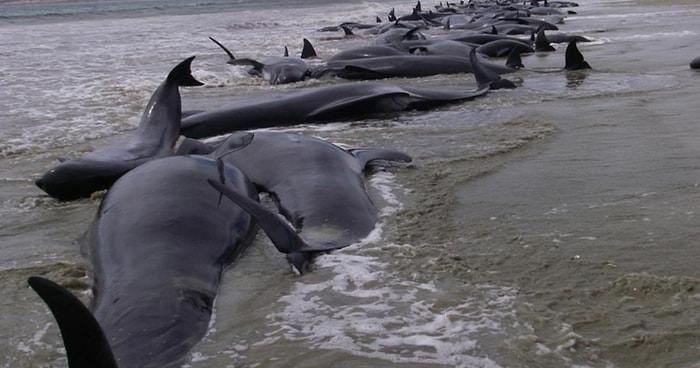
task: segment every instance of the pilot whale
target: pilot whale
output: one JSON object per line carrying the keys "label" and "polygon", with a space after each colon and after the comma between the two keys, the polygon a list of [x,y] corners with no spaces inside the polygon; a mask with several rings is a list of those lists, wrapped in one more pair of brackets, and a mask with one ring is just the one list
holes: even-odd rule
{"label": "pilot whale", "polygon": [[[245,252],[256,234],[255,222],[245,209],[222,197],[220,191],[208,184],[210,180],[252,202],[257,201],[258,193],[253,185],[240,170],[219,160],[202,156],[174,156],[150,161],[129,172],[116,181],[101,203],[93,222],[80,242],[93,282],[91,311],[68,291],[45,279],[30,278],[29,283],[48,305],[59,323],[70,368],[153,367],[180,367],[190,350],[206,333],[223,271]],[[293,241],[296,234],[280,226],[279,217],[261,219],[274,243],[288,258],[299,272],[303,272],[309,259],[305,253],[314,249],[304,249]],[[248,135],[243,135],[234,143],[239,148],[251,141]]]}
{"label": "pilot whale", "polygon": [[373,82],[343,83],[320,87],[303,89],[292,93],[261,96],[236,101],[227,106],[207,111],[192,114],[182,119],[181,133],[186,137],[195,138],[209,137],[237,131],[276,126],[286,126],[304,123],[320,123],[367,116],[373,114],[413,110],[424,110],[446,104],[470,100],[485,94],[491,89],[514,86],[508,81],[501,78],[498,74],[486,69],[480,62],[475,50],[471,50],[470,58],[477,83],[476,89],[463,91],[416,87]]}
{"label": "pilot whale", "polygon": [[267,192],[276,204],[280,212],[299,232],[305,243],[304,249],[327,250],[339,249],[362,240],[375,228],[378,220],[378,210],[368,194],[365,171],[372,166],[389,165],[407,165],[412,161],[411,157],[402,152],[389,149],[362,148],[346,150],[322,139],[291,133],[263,131],[255,132],[251,144],[227,154],[239,145],[240,135],[249,133],[235,133],[225,140],[210,155],[241,169],[260,191]]}
{"label": "pilot whale", "polygon": [[51,196],[61,200],[71,200],[89,196],[93,192],[109,188],[118,178],[130,170],[152,159],[172,155],[174,146],[179,136],[181,116],[181,101],[179,86],[197,86],[202,84],[191,76],[190,66],[194,56],[179,63],[168,75],[165,81],[155,90],[145,108],[139,126],[129,141],[122,145],[103,148],[89,153],[81,157],[67,159],[51,169],[34,183]]}

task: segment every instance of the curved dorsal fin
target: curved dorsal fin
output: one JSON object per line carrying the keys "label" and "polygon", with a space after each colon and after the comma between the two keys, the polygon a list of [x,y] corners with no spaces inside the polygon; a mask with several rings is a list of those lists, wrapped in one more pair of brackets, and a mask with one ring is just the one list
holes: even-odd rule
{"label": "curved dorsal fin", "polygon": [[176,67],[172,69],[167,78],[165,83],[173,83],[179,86],[199,86],[204,84],[195,79],[191,74],[191,63],[196,56],[192,56],[179,63]]}
{"label": "curved dorsal fin", "polygon": [[565,70],[570,70],[591,69],[591,66],[588,64],[579,50],[576,43],[576,40],[572,40],[568,45],[566,50],[565,57]]}
{"label": "curved dorsal fin", "polygon": [[505,65],[511,68],[516,69],[524,68],[520,54],[520,52],[516,48],[512,48],[510,52]]}
{"label": "curved dorsal fin", "polygon": [[300,57],[303,59],[315,57],[317,57],[317,54],[313,46],[309,40],[305,38],[303,40],[303,47],[302,52]]}
{"label": "curved dorsal fin", "polygon": [[63,339],[68,362],[70,368],[92,368],[96,367],[109,368],[117,368],[112,351],[101,327],[87,307],[76,297],[66,289],[51,281],[40,277],[29,277],[28,283],[44,301],[48,306],[57,321]]}

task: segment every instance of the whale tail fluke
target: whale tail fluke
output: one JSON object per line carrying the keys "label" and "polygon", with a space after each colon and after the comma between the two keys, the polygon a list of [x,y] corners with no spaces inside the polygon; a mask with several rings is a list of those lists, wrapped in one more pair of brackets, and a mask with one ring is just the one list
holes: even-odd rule
{"label": "whale tail fluke", "polygon": [[572,70],[591,69],[591,66],[588,64],[579,50],[576,43],[576,40],[572,40],[568,45],[566,50],[565,57],[565,70]]}
{"label": "whale tail fluke", "polygon": [[166,80],[167,83],[175,83],[179,86],[200,86],[204,84],[194,78],[191,74],[191,62],[194,60],[195,56],[191,56],[183,61],[174,68],[172,70],[169,74]]}
{"label": "whale tail fluke", "polygon": [[68,362],[70,368],[92,368],[96,367],[107,368],[118,368],[108,342],[99,324],[87,307],[76,297],[63,287],[47,279],[39,277],[29,277],[28,283],[48,306],[57,321],[63,339]]}

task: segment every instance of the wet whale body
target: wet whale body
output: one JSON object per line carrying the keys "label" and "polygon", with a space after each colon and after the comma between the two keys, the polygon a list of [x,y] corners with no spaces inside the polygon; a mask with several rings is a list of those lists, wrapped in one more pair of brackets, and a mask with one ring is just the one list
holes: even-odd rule
{"label": "wet whale body", "polygon": [[470,58],[478,87],[469,91],[455,91],[393,85],[395,84],[366,82],[356,83],[345,83],[306,89],[292,93],[239,100],[227,106],[190,115],[182,120],[181,132],[184,136],[192,138],[204,138],[237,131],[276,126],[286,126],[304,123],[318,123],[335,121],[381,113],[427,109],[446,104],[470,100],[485,94],[491,89],[509,86],[508,81],[501,79],[499,75],[488,70],[482,66],[475,51],[471,51]]}
{"label": "wet whale body", "polygon": [[412,161],[411,157],[401,152],[388,149],[356,149],[346,150],[324,140],[299,134],[279,132],[255,132],[251,144],[227,154],[239,145],[241,133],[235,133],[221,143],[211,155],[218,157],[243,171],[260,191],[268,193],[282,214],[299,232],[304,241],[315,249],[330,250],[337,249],[356,243],[366,237],[375,229],[378,219],[378,211],[368,194],[364,172],[369,167],[375,165],[405,165]]}
{"label": "wet whale body", "polygon": [[[181,365],[187,353],[206,333],[223,270],[243,254],[255,235],[254,217],[276,246],[300,273],[304,272],[313,255],[349,245],[366,236],[376,226],[377,212],[367,193],[362,171],[377,160],[388,162],[411,162],[410,157],[398,151],[375,149],[345,150],[319,139],[289,133],[260,132],[232,134],[211,154],[219,159],[197,155],[168,157],[151,161],[122,176],[112,187],[103,200],[92,224],[81,240],[81,251],[89,261],[93,282],[92,312],[66,289],[46,279],[32,277],[27,281],[47,304],[56,318],[62,334],[70,367],[176,367]],[[282,212],[301,230],[300,234],[257,202],[257,190],[243,172],[231,164],[244,164],[246,169],[257,181],[256,185],[266,188],[279,204]],[[222,202],[221,194],[231,200]],[[263,167],[274,162],[274,167]]]}
{"label": "wet whale body", "polygon": [[[153,161],[129,172],[113,185],[102,202],[92,225],[82,240],[81,249],[93,271],[93,314],[104,331],[119,367],[154,366],[171,366],[181,360],[193,345],[204,336],[211,315],[213,302],[224,268],[240,256],[251,243],[256,233],[255,225],[247,213],[229,202],[219,202],[219,195],[206,182],[206,178],[218,179],[220,175],[215,160],[198,157],[177,156]],[[226,184],[250,198],[257,198],[257,191],[241,172],[228,165],[223,172]]]}
{"label": "wet whale body", "polygon": [[269,57],[261,61],[244,58],[235,58],[233,54],[222,44],[210,36],[211,40],[224,50],[229,57],[228,64],[235,65],[249,65],[248,74],[261,77],[267,80],[271,85],[291,83],[302,81],[311,74],[311,69],[304,59],[315,57],[316,53],[312,45],[307,39],[303,39],[303,48],[300,58],[289,56],[287,48],[285,46],[285,55],[282,57]]}
{"label": "wet whale body", "polygon": [[[46,280],[33,278],[28,281],[53,311],[62,332],[70,367],[179,367],[188,352],[206,333],[223,270],[240,256],[251,243],[257,229],[249,214],[231,201],[222,200],[220,192],[208,183],[208,179],[252,202],[257,201],[258,193],[252,183],[236,168],[211,158],[200,156],[175,156],[151,161],[127,173],[114,184],[103,200],[92,224],[81,240],[81,251],[89,262],[93,281],[93,296],[92,311],[78,306],[82,303],[60,287]],[[267,218],[264,229],[275,229],[270,236],[300,272],[305,269],[307,260],[299,243],[292,242],[296,235],[280,226],[278,218]],[[244,146],[251,139],[239,136],[238,146]]]}
{"label": "wet whale body", "polygon": [[181,100],[179,90],[179,86],[197,86],[202,84],[191,76],[190,66],[194,56],[183,61],[174,68],[163,83],[155,90],[146,106],[137,130],[126,144],[99,149],[80,157],[68,159],[51,169],[35,182],[38,187],[53,197],[62,200],[71,200],[89,196],[93,192],[109,188],[117,179],[130,170],[152,159],[172,155],[175,143],[178,138],[181,118]]}

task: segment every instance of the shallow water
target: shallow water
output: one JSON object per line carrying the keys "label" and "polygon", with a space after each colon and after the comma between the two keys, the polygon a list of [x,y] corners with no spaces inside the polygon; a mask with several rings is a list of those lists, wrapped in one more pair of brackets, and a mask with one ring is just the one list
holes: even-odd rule
{"label": "shallow water", "polygon": [[[362,243],[318,259],[311,274],[297,277],[262,234],[249,252],[226,273],[208,336],[191,353],[190,367],[256,366],[575,367],[694,367],[700,359],[699,237],[697,212],[700,207],[700,131],[696,113],[699,73],[690,70],[687,63],[700,53],[696,21],[700,8],[694,4],[653,6],[628,2],[582,2],[577,15],[569,17],[561,30],[594,38],[593,43],[578,45],[594,70],[547,75],[525,71],[506,76],[520,84],[515,91],[494,91],[484,98],[432,111],[289,129],[351,146],[384,147],[404,150],[415,158],[415,167],[374,173],[368,177],[383,217],[376,231]],[[311,39],[321,56],[370,38],[344,39],[314,30],[346,19],[368,21],[394,7],[408,13],[412,4],[393,2],[351,2],[330,6],[317,2],[280,9],[263,9],[247,4],[122,11],[0,18],[2,97],[0,155],[2,190],[0,202],[0,286],[5,297],[0,304],[0,367],[66,366],[60,336],[48,310],[26,284],[27,276],[43,275],[70,287],[87,302],[87,281],[74,240],[86,230],[100,198],[61,204],[47,197],[32,183],[62,155],[73,155],[125,139],[138,122],[143,106],[155,87],[178,61],[195,54],[194,75],[207,86],[183,89],[184,108],[212,107],[232,97],[325,84],[327,80],[272,87],[225,64],[226,57],[206,37],[215,36],[239,56],[274,55],[288,44],[292,53],[300,51],[302,36]],[[389,82],[471,89],[471,76],[453,76]],[[527,56],[522,61],[533,69],[563,65],[563,47],[553,54]]]}

